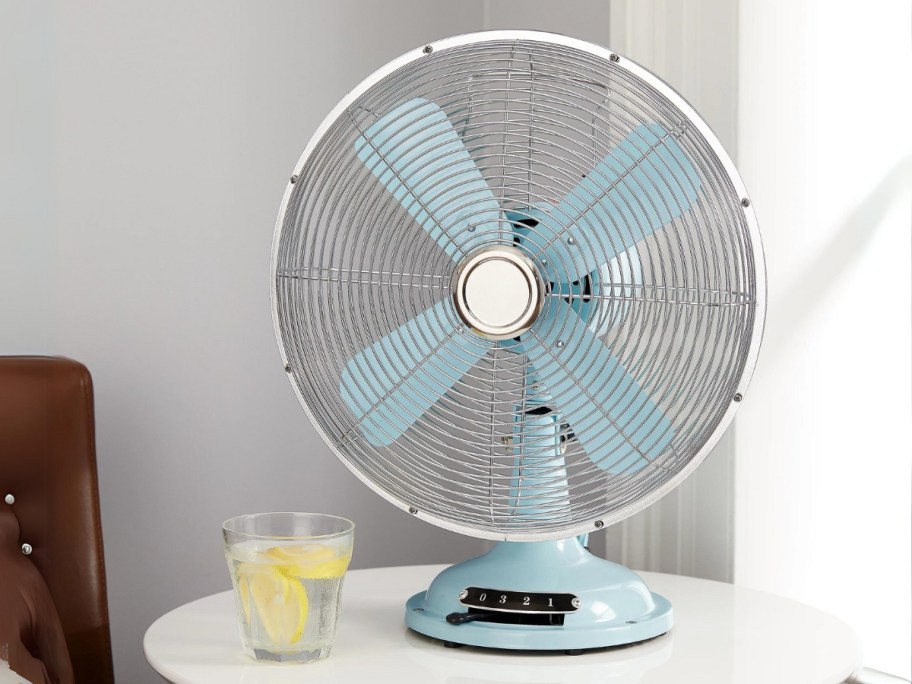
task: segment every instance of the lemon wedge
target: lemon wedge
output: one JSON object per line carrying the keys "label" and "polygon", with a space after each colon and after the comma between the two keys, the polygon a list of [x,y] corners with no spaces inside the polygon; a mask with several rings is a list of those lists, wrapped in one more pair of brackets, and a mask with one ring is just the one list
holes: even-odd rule
{"label": "lemon wedge", "polygon": [[277,645],[291,645],[301,639],[307,622],[308,612],[308,599],[306,591],[299,581],[288,577],[281,571],[280,566],[247,563],[238,567],[239,592],[246,617],[249,622],[251,602],[258,617],[270,640]]}
{"label": "lemon wedge", "polygon": [[264,554],[277,563],[277,569],[288,578],[309,579],[333,579],[342,577],[347,570],[351,557],[350,552],[340,556],[335,548],[323,545],[312,544],[296,546],[281,546],[268,549]]}

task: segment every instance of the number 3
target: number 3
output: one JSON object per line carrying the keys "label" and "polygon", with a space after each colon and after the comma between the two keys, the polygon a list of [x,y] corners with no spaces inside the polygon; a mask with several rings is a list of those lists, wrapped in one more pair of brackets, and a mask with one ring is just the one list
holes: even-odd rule
{"label": "number 3", "polygon": [[507,596],[505,595],[501,595],[499,599],[499,603],[501,604],[505,604],[507,600]]}

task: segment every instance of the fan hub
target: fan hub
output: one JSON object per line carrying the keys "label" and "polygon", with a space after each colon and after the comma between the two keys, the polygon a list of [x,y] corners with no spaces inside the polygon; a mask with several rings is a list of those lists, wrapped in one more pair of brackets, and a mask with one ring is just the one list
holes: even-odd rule
{"label": "fan hub", "polygon": [[455,271],[454,304],[461,319],[476,333],[486,338],[498,340],[513,338],[529,330],[541,311],[545,290],[542,279],[533,263],[518,249],[509,246],[495,245],[474,251],[462,260]]}

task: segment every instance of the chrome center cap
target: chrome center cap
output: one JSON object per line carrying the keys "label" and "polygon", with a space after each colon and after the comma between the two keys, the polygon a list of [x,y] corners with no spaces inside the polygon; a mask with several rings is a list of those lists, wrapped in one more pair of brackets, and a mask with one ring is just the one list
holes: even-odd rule
{"label": "chrome center cap", "polygon": [[458,266],[455,273],[454,301],[457,311],[464,322],[479,335],[492,339],[506,339],[515,337],[529,330],[541,311],[544,294],[543,282],[532,262],[514,247],[496,245],[480,249],[466,256]]}

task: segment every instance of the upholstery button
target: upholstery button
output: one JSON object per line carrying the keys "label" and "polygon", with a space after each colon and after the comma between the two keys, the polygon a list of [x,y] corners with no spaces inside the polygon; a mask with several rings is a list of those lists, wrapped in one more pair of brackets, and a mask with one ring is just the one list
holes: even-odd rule
{"label": "upholstery button", "polygon": [[29,555],[32,553],[33,549],[31,545],[27,543],[23,543],[21,547],[22,553],[25,555]]}
{"label": "upholstery button", "polygon": [[15,502],[15,498],[12,494],[9,494],[5,495],[4,499],[7,504],[11,505]]}

